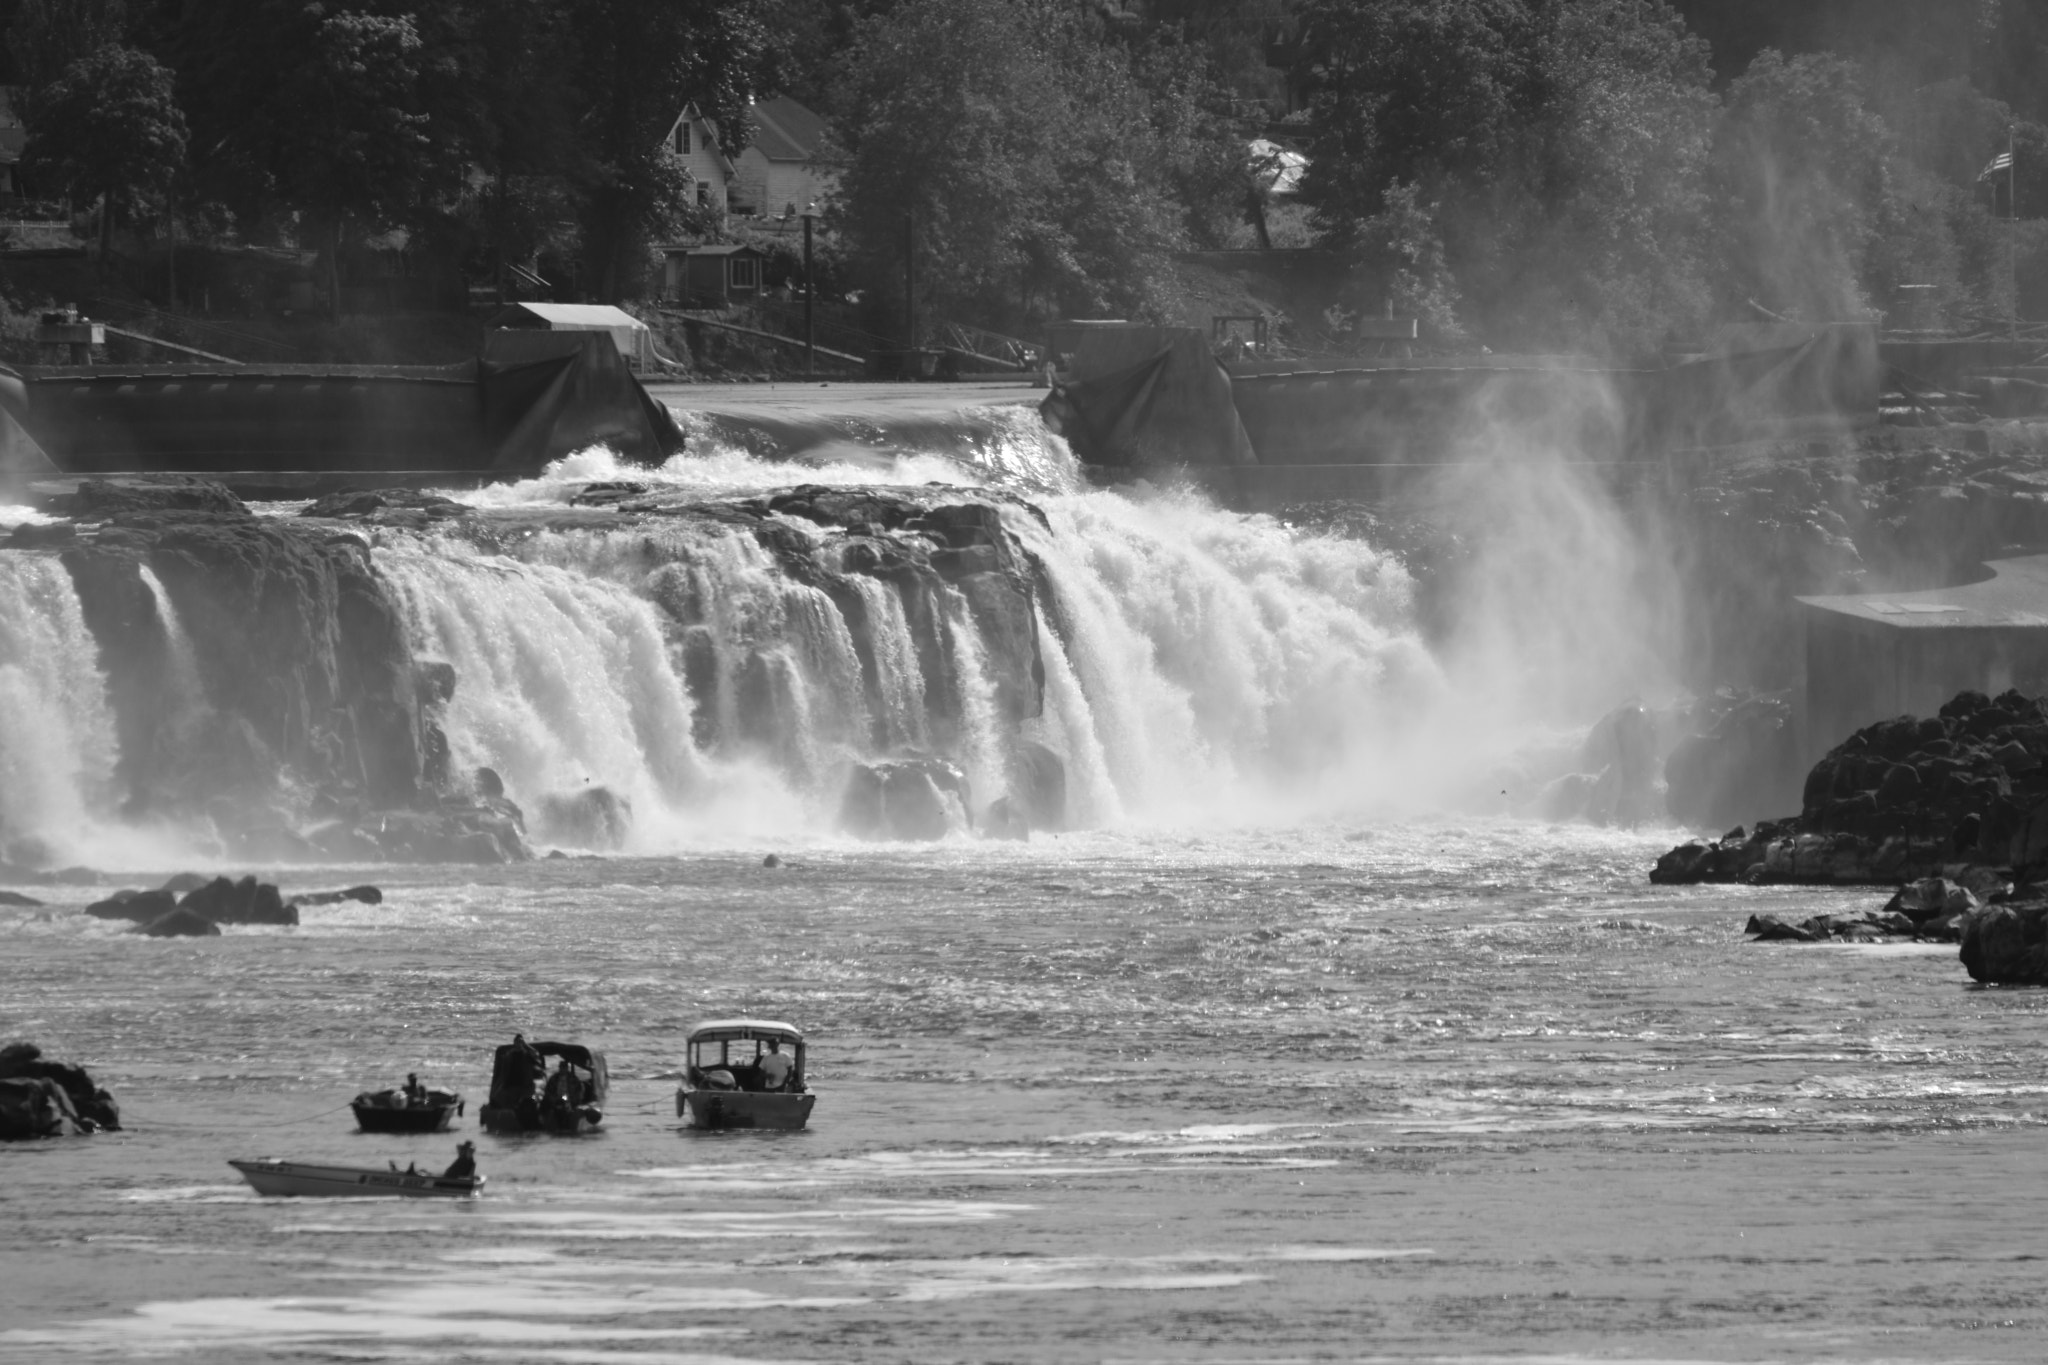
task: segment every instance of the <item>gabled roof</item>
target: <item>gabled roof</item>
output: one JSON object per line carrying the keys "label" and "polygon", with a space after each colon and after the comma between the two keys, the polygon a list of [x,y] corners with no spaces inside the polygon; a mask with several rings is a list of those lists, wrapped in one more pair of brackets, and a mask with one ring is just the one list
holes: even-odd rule
{"label": "gabled roof", "polygon": [[809,161],[821,157],[827,149],[826,123],[813,111],[785,95],[752,104],[748,111],[755,130],[751,145],[769,159],[777,161]]}
{"label": "gabled roof", "polygon": [[716,122],[704,116],[692,101],[686,104],[664,136],[665,141],[673,139],[676,126],[686,121],[697,125],[708,132],[709,136],[701,140],[702,147],[712,152],[729,176],[737,172],[733,162],[724,152]]}

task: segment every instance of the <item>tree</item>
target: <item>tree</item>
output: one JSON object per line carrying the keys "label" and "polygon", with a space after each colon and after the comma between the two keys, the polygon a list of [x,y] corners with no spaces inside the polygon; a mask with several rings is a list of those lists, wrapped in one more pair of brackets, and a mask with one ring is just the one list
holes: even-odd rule
{"label": "tree", "polygon": [[1510,345],[1579,345],[1638,350],[1652,333],[1697,320],[1706,304],[1697,225],[1703,209],[1701,176],[1714,114],[1706,50],[1661,0],[1312,0],[1303,11],[1317,131],[1302,197],[1315,208],[1327,244],[1349,254],[1359,268],[1361,310],[1398,297],[1443,333],[1459,330],[1448,310],[1454,298],[1489,335]]}
{"label": "tree", "polygon": [[861,26],[835,97],[850,155],[836,215],[878,296],[901,302],[905,253],[912,255],[921,298],[942,309],[996,325],[1052,311],[1158,313],[1164,306],[1164,271],[1173,249],[1187,240],[1188,209],[1177,191],[1242,162],[1242,148],[1200,111],[1195,74],[1166,52],[1133,54],[1070,6],[1047,0],[905,0]]}
{"label": "tree", "polygon": [[1870,303],[1862,271],[1892,190],[1891,132],[1864,101],[1856,68],[1841,58],[1819,54],[1787,58],[1767,49],[1732,86],[1712,150],[1724,302],[1735,308],[1749,300],[1779,315],[1820,321],[1861,316]]}
{"label": "tree", "polygon": [[101,238],[103,249],[116,215],[143,216],[157,212],[185,158],[188,131],[175,99],[173,75],[145,53],[111,44],[72,63],[56,81],[42,89],[31,106],[23,171],[33,184],[83,202],[101,203]]}
{"label": "tree", "polygon": [[60,78],[73,63],[109,46],[129,42],[127,0],[16,0],[4,21],[5,43],[11,79],[32,94]]}
{"label": "tree", "polygon": [[603,298],[614,299],[635,291],[645,270],[649,241],[685,210],[687,182],[678,159],[662,144],[664,135],[687,101],[714,122],[728,154],[737,155],[749,136],[745,112],[767,54],[766,35],[753,4],[743,0],[585,0],[569,9],[569,27],[580,113],[575,122],[575,153],[586,262]]}

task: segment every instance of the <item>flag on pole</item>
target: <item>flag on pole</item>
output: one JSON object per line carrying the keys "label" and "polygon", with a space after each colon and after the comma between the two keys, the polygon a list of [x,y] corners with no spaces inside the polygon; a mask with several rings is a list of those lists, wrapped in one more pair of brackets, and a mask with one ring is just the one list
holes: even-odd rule
{"label": "flag on pole", "polygon": [[1976,179],[1981,181],[1999,172],[2007,171],[2013,168],[2014,158],[2011,150],[1994,157]]}

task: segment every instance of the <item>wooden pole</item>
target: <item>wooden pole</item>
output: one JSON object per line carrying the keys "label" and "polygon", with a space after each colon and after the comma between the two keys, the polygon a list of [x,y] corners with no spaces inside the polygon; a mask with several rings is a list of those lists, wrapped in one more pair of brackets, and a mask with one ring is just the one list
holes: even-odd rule
{"label": "wooden pole", "polygon": [[2009,124],[2007,161],[2008,181],[2008,260],[2009,286],[2011,291],[2010,312],[2010,337],[2017,340],[2017,321],[2018,303],[2016,257],[2016,163],[2013,130]]}
{"label": "wooden pole", "polygon": [[915,350],[917,345],[914,259],[915,239],[915,211],[914,201],[907,206],[904,236],[904,277],[906,296],[906,314],[905,366],[908,370],[913,364],[909,353]]}
{"label": "wooden pole", "polygon": [[815,375],[815,336],[814,329],[815,283],[813,273],[813,227],[816,205],[808,204],[803,215],[804,247],[804,279],[805,293],[804,332],[807,378]]}

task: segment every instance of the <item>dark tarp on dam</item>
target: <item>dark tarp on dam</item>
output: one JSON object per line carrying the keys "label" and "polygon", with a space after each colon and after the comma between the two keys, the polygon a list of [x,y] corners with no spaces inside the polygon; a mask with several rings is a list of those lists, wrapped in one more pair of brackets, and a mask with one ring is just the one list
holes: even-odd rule
{"label": "dark tarp on dam", "polygon": [[34,367],[0,372],[0,405],[61,473],[289,471],[522,471],[600,443],[629,459],[656,463],[683,448],[683,437],[668,410],[645,391],[603,333],[488,332],[478,359],[448,366],[162,366]]}

